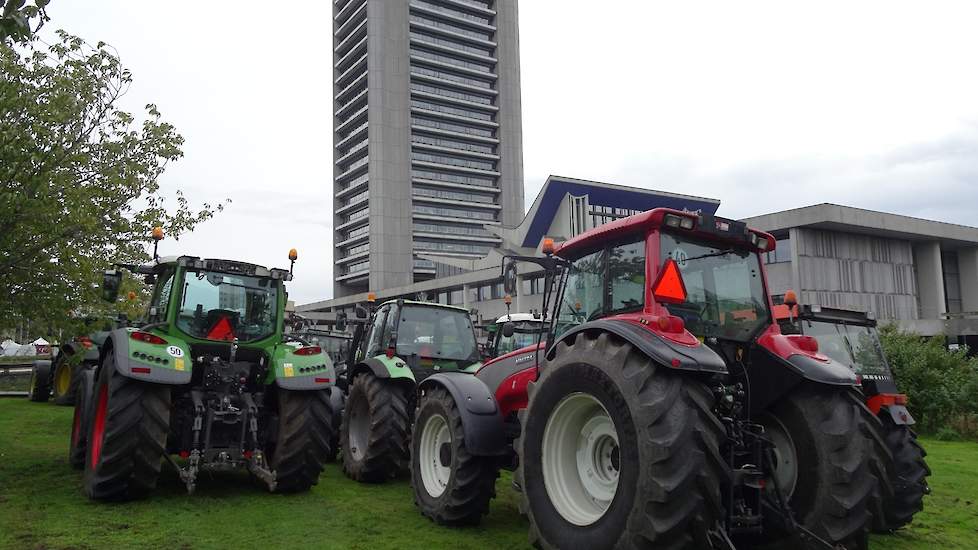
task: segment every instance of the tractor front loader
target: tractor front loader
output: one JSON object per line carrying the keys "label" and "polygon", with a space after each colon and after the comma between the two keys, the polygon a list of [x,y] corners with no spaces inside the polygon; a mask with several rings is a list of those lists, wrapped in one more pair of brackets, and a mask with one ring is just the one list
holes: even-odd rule
{"label": "tractor front loader", "polygon": [[[144,496],[155,488],[164,460],[173,466],[190,493],[195,490],[201,470],[246,469],[274,492],[303,491],[316,483],[330,449],[334,414],[330,399],[334,378],[332,363],[319,346],[306,346],[283,335],[286,294],[284,283],[291,280],[292,270],[269,269],[249,263],[184,256],[159,259],[154,253],[154,261],[144,265],[120,265],[104,274],[103,298],[115,301],[124,268],[145,278],[154,287],[146,319],[139,326],[113,330],[100,347],[99,367],[84,372],[77,389],[69,457],[73,466],[84,469],[84,491],[94,500],[123,500]],[[163,232],[153,230],[158,242]]]}

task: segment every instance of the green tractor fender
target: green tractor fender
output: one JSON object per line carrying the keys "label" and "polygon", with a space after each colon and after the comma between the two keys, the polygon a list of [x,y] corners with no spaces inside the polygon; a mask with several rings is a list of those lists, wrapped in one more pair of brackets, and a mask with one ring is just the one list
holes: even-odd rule
{"label": "green tractor fender", "polygon": [[[113,354],[116,371],[123,376],[142,381],[173,385],[187,384],[191,381],[192,371],[192,361],[189,347],[185,341],[172,335],[160,335],[132,328],[113,330],[100,348],[101,352],[100,365],[109,354]],[[148,336],[156,337],[160,343]]]}
{"label": "green tractor fender", "polygon": [[287,344],[277,344],[271,352],[271,366],[266,384],[274,383],[282,388],[292,390],[319,390],[331,387],[336,383],[335,369],[332,362],[328,355],[321,350],[317,353],[307,354],[301,350],[311,349],[308,347],[298,348]]}
{"label": "green tractor fender", "polygon": [[367,359],[357,364],[350,372],[349,377],[351,381],[358,375],[367,371],[372,372],[377,378],[384,379],[394,379],[398,381],[408,382],[413,387],[417,383],[414,375],[407,363],[397,357],[388,357],[385,355],[377,355],[379,356]]}

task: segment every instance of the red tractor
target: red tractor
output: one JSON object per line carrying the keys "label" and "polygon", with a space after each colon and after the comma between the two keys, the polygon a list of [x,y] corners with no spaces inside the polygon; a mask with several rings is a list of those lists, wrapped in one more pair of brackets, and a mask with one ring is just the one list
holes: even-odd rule
{"label": "red tractor", "polygon": [[775,238],[736,221],[667,209],[656,209],[601,226],[555,247],[545,240],[543,257],[511,257],[503,269],[507,293],[515,289],[516,262],[534,262],[545,269],[545,333],[538,343],[490,361],[473,376],[440,372],[422,382],[413,445],[412,483],[421,513],[442,524],[476,523],[487,510],[499,468],[515,469],[514,484],[523,494],[523,510],[530,519],[531,541],[545,548],[724,548],[776,541],[817,548],[864,547],[871,518],[868,502],[879,486],[871,468],[877,453],[873,441],[881,428],[858,392],[856,375],[847,367],[819,352],[815,338],[782,334],[774,318],[759,253],[774,249]]}
{"label": "red tractor", "polygon": [[881,421],[883,444],[892,457],[891,470],[876,472],[880,482],[880,493],[871,500],[874,530],[881,532],[891,531],[910,523],[915,513],[922,509],[924,495],[930,492],[926,479],[931,473],[925,461],[926,452],[918,442],[912,427],[915,422],[907,408],[907,396],[899,392],[879,340],[875,316],[869,313],[807,304],[798,307],[795,294],[790,291],[786,294],[785,305],[774,306],[775,316],[784,334],[802,334],[813,337],[818,341],[820,352],[845,365],[849,365],[856,374],[868,408]]}

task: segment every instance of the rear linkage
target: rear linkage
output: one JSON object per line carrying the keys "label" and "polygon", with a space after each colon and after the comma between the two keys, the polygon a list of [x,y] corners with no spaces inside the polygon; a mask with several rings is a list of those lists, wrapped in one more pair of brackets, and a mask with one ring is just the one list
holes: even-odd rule
{"label": "rear linkage", "polygon": [[731,385],[718,383],[712,387],[716,402],[715,412],[726,428],[727,437],[725,453],[731,473],[730,483],[726,491],[726,516],[723,523],[708,533],[711,544],[718,550],[737,550],[730,537],[741,535],[760,535],[765,529],[764,519],[768,520],[769,525],[790,535],[792,540],[801,548],[815,550],[846,550],[844,546],[829,543],[797,522],[786,497],[775,476],[774,443],[766,436],[764,426],[744,419],[743,401],[745,394],[742,382]]}
{"label": "rear linkage", "polygon": [[[276,489],[276,473],[270,470],[259,443],[258,430],[258,408],[249,392],[241,392],[239,386],[234,386],[233,366],[235,361],[237,349],[237,338],[231,345],[229,358],[226,362],[217,357],[213,357],[208,374],[214,373],[215,381],[231,391],[220,392],[217,408],[209,408],[204,406],[204,392],[199,390],[191,390],[194,413],[192,432],[192,448],[188,455],[188,465],[182,468],[167,452],[164,455],[186,486],[188,494],[194,494],[197,477],[201,469],[214,470],[234,470],[241,462],[231,457],[226,451],[222,451],[202,465],[201,460],[206,456],[210,441],[211,428],[215,423],[232,425],[241,422],[241,456],[246,460],[249,472],[268,485],[270,492]],[[230,397],[231,392],[237,393],[244,405],[243,409],[232,405]],[[204,434],[204,444],[202,450],[200,442],[202,430]]]}

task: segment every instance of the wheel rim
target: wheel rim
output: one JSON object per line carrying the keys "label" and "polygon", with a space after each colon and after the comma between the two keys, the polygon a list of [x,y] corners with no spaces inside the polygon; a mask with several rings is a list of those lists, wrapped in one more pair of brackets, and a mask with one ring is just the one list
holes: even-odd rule
{"label": "wheel rim", "polygon": [[359,399],[352,399],[349,424],[349,439],[350,451],[355,460],[361,460],[365,457],[367,444],[369,440],[369,436],[370,416],[368,403],[363,395],[359,395]]}
{"label": "wheel rim", "polygon": [[71,369],[63,362],[57,366],[55,381],[55,389],[58,397],[66,395],[69,391],[71,380]]}
{"label": "wheel rim", "polygon": [[100,458],[104,436],[104,432],[107,408],[108,394],[108,384],[100,386],[93,428],[91,446],[91,468],[95,469]]}
{"label": "wheel rim", "polygon": [[789,431],[777,417],[767,414],[762,418],[762,423],[769,438],[774,445],[774,469],[773,476],[777,481],[778,486],[787,498],[791,498],[797,482],[798,474],[798,459],[797,450]]}
{"label": "wheel rim", "polygon": [[431,416],[423,426],[419,446],[419,465],[422,481],[426,491],[431,496],[437,498],[443,494],[450,480],[452,460],[451,447],[451,434],[448,423],[442,415],[436,414]]}
{"label": "wheel rim", "polygon": [[542,445],[542,470],[546,489],[550,500],[559,514],[570,523],[580,526],[591,525],[600,519],[610,507],[618,488],[620,469],[620,455],[618,434],[613,421],[604,406],[592,395],[584,393],[574,393],[562,399],[552,412],[545,427]]}

